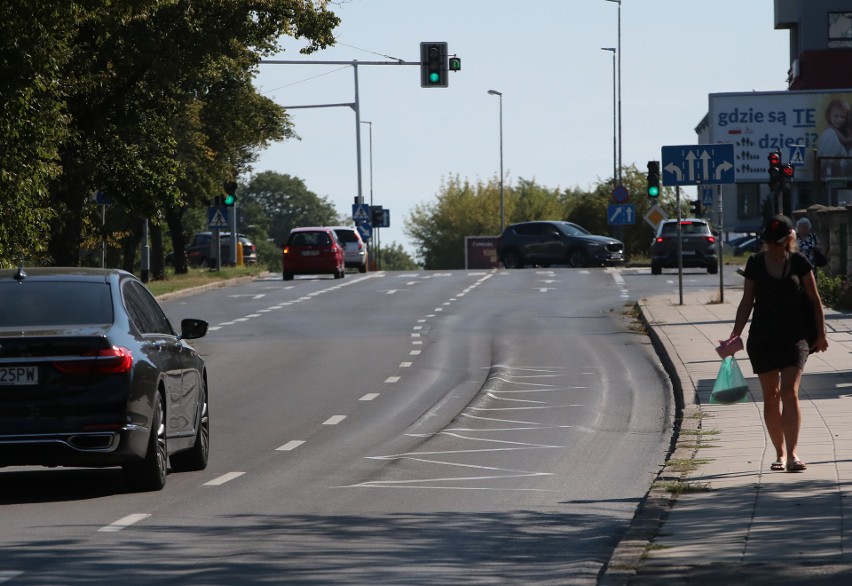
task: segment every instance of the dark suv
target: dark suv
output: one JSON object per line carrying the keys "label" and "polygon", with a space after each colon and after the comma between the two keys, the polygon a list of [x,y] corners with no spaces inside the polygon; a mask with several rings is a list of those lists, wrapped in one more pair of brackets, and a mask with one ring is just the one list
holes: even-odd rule
{"label": "dark suv", "polygon": [[498,240],[498,256],[505,268],[522,268],[529,265],[534,266],[566,265],[573,267],[620,265],[624,263],[623,242],[607,236],[593,235],[579,225],[563,221],[531,221],[509,225]]}
{"label": "dark suv", "polygon": [[[682,219],[680,223],[682,238],[682,250],[683,267],[693,267],[706,268],[708,273],[715,275],[718,271],[717,241],[707,222],[700,219]],[[678,268],[678,262],[677,250],[678,244],[677,235],[678,221],[673,219],[661,221],[651,246],[651,272],[655,275],[661,274],[663,268]]]}

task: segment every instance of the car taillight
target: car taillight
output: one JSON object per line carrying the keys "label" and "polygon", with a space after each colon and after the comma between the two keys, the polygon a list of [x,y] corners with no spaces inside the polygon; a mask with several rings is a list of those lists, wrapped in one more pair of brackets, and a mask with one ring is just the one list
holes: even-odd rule
{"label": "car taillight", "polygon": [[287,255],[289,252],[289,247],[285,246],[283,249],[282,253],[285,255]]}
{"label": "car taillight", "polygon": [[68,374],[84,375],[99,374],[121,374],[129,371],[133,363],[132,353],[129,349],[122,347],[113,347],[107,349],[93,350],[80,356],[85,360],[73,360],[54,362],[52,366],[61,372]]}
{"label": "car taillight", "polygon": [[655,243],[661,243],[665,241],[666,240],[662,237],[657,237],[655,241],[657,242]]}
{"label": "car taillight", "polygon": [[707,236],[706,238],[709,243],[715,243],[716,240],[714,236]]}

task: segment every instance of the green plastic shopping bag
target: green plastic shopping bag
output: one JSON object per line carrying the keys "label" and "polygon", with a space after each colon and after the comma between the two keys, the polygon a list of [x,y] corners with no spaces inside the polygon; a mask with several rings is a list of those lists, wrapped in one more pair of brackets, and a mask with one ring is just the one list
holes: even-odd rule
{"label": "green plastic shopping bag", "polygon": [[722,404],[724,405],[747,401],[749,392],[748,386],[744,377],[736,360],[733,356],[728,356],[723,360],[716,378],[713,389],[710,396],[710,404]]}

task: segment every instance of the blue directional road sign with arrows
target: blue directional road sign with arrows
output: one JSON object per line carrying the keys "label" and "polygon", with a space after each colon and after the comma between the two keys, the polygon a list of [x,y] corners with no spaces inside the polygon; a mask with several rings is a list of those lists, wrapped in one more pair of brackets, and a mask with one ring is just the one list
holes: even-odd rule
{"label": "blue directional road sign with arrows", "polygon": [[735,183],[734,150],[734,144],[663,146],[661,153],[662,183],[667,186],[721,184],[728,184]]}
{"label": "blue directional road sign with arrows", "polygon": [[613,225],[633,225],[635,222],[635,206],[632,204],[613,204],[608,205],[607,216],[608,224]]}

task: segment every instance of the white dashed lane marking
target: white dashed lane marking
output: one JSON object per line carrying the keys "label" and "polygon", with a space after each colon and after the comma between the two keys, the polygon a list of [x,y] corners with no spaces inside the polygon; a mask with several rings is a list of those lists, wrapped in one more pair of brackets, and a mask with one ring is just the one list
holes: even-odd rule
{"label": "white dashed lane marking", "polygon": [[229,472],[219,477],[209,481],[204,484],[206,486],[218,486],[235,479],[245,474],[245,472]]}
{"label": "white dashed lane marking", "polygon": [[276,447],[276,451],[291,451],[305,443],[304,441],[300,440],[292,440],[277,448]]}
{"label": "white dashed lane marking", "polygon": [[141,521],[151,516],[150,514],[131,514],[97,530],[100,532],[116,532]]}

